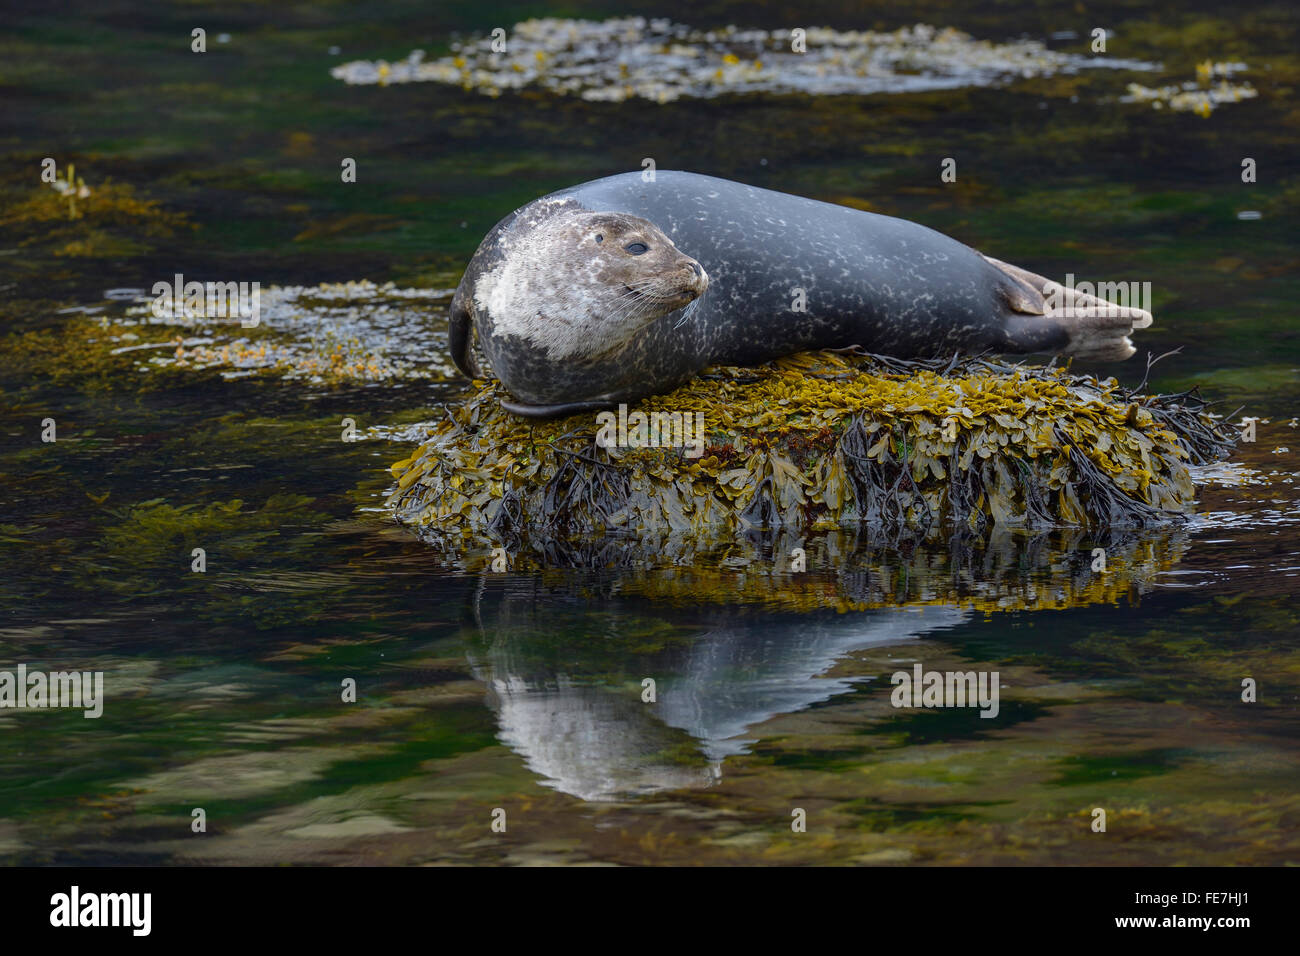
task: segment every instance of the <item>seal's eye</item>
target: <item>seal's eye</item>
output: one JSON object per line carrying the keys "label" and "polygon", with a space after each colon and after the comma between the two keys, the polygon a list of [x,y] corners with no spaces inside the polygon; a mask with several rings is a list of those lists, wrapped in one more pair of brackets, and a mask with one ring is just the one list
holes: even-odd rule
{"label": "seal's eye", "polygon": [[626,251],[634,255],[640,255],[648,252],[648,247],[646,244],[638,242],[633,242],[624,247]]}
{"label": "seal's eye", "polygon": [[595,242],[599,243],[603,242],[603,235],[598,233],[595,237]]}

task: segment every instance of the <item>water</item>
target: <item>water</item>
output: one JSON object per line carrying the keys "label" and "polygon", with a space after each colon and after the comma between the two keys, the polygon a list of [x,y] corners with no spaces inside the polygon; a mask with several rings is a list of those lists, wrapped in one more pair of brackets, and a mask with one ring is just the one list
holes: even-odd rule
{"label": "water", "polygon": [[[487,33],[548,9],[389,3],[310,16],[272,4],[223,12],[204,55],[188,53],[189,18],[85,4],[76,18],[29,13],[0,40],[6,90],[0,206],[2,619],[0,669],[104,671],[104,716],[90,721],[74,710],[0,710],[0,858],[15,863],[1283,863],[1297,860],[1297,426],[1296,120],[1285,90],[1300,80],[1296,12],[1282,4],[1224,15],[1209,3],[1174,18],[1119,4],[1107,12],[1108,56],[1162,65],[1156,72],[1100,69],[951,89],[815,99],[759,93],[613,103],[535,92],[486,96],[435,83],[347,87],[328,72],[344,60],[447,55],[452,31]],[[640,165],[643,159],[913,218],[1043,274],[1152,282],[1156,325],[1138,334],[1139,357],[1104,371],[1136,384],[1146,353],[1183,349],[1151,369],[1156,390],[1190,388],[1265,420],[1231,467],[1209,470],[1194,523],[1144,534],[1072,532],[899,546],[848,533],[808,540],[809,571],[781,570],[782,543],[764,537],[686,546],[674,571],[572,568],[573,554],[542,573],[479,574],[422,543],[383,512],[388,465],[411,452],[410,428],[464,388],[442,366],[446,296],[482,235],[503,215],[537,194]],[[130,293],[174,275],[295,287],[362,279],[431,291],[388,303],[271,316],[313,374],[230,375],[255,365],[149,362],[151,336],[179,335],[191,350],[235,342],[242,331],[127,326]],[[1001,43],[1027,37],[1086,56],[1091,25],[1063,6],[914,5],[857,19],[848,5],[788,8],[667,4],[662,15],[694,27],[893,29],[921,20]],[[893,708],[890,677],[920,662],[926,670],[999,672],[1000,711]],[[1241,62],[1257,97],[1196,113],[1121,102],[1130,81],[1152,88],[1194,80],[1203,60]],[[47,154],[118,205],[90,222],[22,218]],[[356,378],[329,372],[334,353],[376,367]],[[132,204],[151,198],[198,228]],[[942,158],[957,159],[958,182],[939,182]],[[342,158],[357,159],[357,183],[339,182]],[[1108,572],[1090,570],[1095,546],[1108,548]],[[1240,182],[1244,157],[1257,160],[1258,182]],[[616,12],[583,3],[573,14],[596,19]],[[1094,809],[1107,810],[1107,834],[1091,832]],[[341,441],[343,418],[355,421],[361,441]],[[43,419],[55,419],[58,441],[40,441]],[[807,812],[807,833],[791,832],[794,809]],[[194,548],[205,549],[206,573],[191,572]],[[1245,678],[1257,682],[1257,702],[1241,701]]]}

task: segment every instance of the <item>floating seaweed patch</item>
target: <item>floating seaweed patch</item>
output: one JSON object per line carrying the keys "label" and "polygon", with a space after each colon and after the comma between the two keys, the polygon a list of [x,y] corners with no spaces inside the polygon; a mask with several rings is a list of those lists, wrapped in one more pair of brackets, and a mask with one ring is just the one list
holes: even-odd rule
{"label": "floating seaweed patch", "polygon": [[790,29],[765,30],[728,27],[705,31],[663,19],[632,17],[597,21],[544,18],[516,23],[509,36],[481,37],[452,45],[452,55],[427,62],[421,49],[398,62],[356,60],[333,68],[331,75],[349,84],[444,83],[496,97],[508,90],[535,88],[594,101],[618,102],[637,97],[664,104],[678,99],[749,93],[865,94],[906,92],[989,85],[1021,77],[1036,77],[1100,67],[1149,70],[1154,64],[1053,51],[1037,41],[1023,39],[1000,44],[974,38],[958,30],[918,25],[891,32],[843,31],[810,26],[797,38]]}
{"label": "floating seaweed patch", "polygon": [[1237,62],[1215,62],[1208,60],[1196,65],[1197,80],[1151,88],[1134,83],[1128,85],[1128,95],[1121,98],[1121,102],[1136,103],[1150,103],[1154,109],[1168,108],[1175,111],[1189,111],[1206,118],[1219,106],[1257,97],[1258,93],[1249,83],[1236,84],[1229,81],[1229,76],[1247,69],[1246,64]]}
{"label": "floating seaweed patch", "polygon": [[259,291],[259,321],[256,329],[243,329],[238,315],[220,316],[212,310],[188,310],[184,302],[165,297],[159,305],[144,295],[137,298],[138,305],[128,308],[126,325],[179,327],[195,334],[142,343],[125,338],[120,348],[152,353],[141,359],[141,368],[220,369],[223,377],[234,378],[263,373],[315,383],[380,382],[408,379],[446,379],[456,375],[446,356],[445,310],[454,289],[403,289],[364,280],[311,287],[274,287]]}
{"label": "floating seaweed patch", "polygon": [[796,355],[756,368],[715,368],[671,393],[647,399],[637,407],[646,417],[703,414],[705,437],[699,458],[683,447],[648,447],[636,437],[624,448],[599,440],[605,426],[590,415],[541,422],[520,420],[501,409],[499,383],[488,383],[466,401],[449,405],[422,445],[390,469],[397,481],[387,500],[397,517],[449,552],[500,544],[513,552],[593,535],[725,535],[760,528],[800,532],[862,526],[891,534],[943,528],[957,534],[1004,527],[1142,527],[1172,522],[1188,514],[1195,490],[1187,465],[1218,460],[1237,437],[1193,392],[1172,396],[1140,395],[1109,380],[1071,374],[1061,368],[1012,365],[983,358],[911,361],[855,353],[823,351]]}
{"label": "floating seaweed patch", "polygon": [[447,355],[446,311],[453,289],[404,289],[362,281],[309,287],[274,287],[259,291],[260,313],[256,327],[243,329],[241,316],[204,308],[188,312],[183,303],[154,308],[154,300],[138,288],[109,290],[104,299],[137,303],[121,313],[119,306],[80,306],[62,311],[83,313],[58,324],[8,335],[0,340],[12,367],[24,369],[30,378],[110,386],[132,370],[154,374],[142,379],[147,389],[205,372],[229,379],[253,376],[294,379],[329,386],[404,381],[444,381],[458,377]]}
{"label": "floating seaweed patch", "polygon": [[0,206],[0,232],[23,249],[68,258],[101,258],[141,254],[175,235],[179,230],[196,228],[185,214],[167,209],[158,201],[140,195],[132,185],[107,179],[92,186],[77,172],[75,164],[68,164],[53,180],[15,195],[6,195]]}

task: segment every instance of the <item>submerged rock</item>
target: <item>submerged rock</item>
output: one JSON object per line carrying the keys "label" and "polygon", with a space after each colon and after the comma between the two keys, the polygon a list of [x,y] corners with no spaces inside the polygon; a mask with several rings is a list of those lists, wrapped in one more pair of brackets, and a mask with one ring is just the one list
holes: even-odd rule
{"label": "submerged rock", "polygon": [[992,527],[1134,527],[1167,524],[1189,514],[1195,488],[1187,466],[1223,458],[1236,436],[1193,392],[1175,396],[1143,395],[1056,367],[1013,365],[986,359],[905,361],[870,355],[826,351],[796,355],[756,368],[716,368],[670,393],[648,399],[630,410],[539,422],[517,418],[500,408],[501,385],[489,382],[464,402],[451,404],[411,456],[391,466],[397,482],[388,499],[395,516],[447,550],[553,548],[556,541],[620,533],[713,536],[763,528],[799,533],[862,526],[872,529],[982,531]]}

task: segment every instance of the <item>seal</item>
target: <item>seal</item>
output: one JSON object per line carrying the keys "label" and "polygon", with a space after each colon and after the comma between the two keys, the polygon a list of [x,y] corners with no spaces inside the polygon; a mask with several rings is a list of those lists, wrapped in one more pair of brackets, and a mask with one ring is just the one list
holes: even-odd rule
{"label": "seal", "polygon": [[965,244],[917,223],[688,172],[659,170],[651,182],[636,171],[600,179],[543,196],[508,215],[489,232],[470,261],[450,308],[450,350],[457,369],[473,379],[484,375],[474,356],[474,338],[495,375],[516,400],[502,405],[519,416],[544,417],[601,409],[672,389],[710,365],[754,365],[802,350],[855,347],[900,358],[930,357],[958,352],[1049,353],[1105,360],[1123,360],[1135,352],[1127,335],[1152,323],[1151,313],[1077,292],[1034,273],[983,255]]}

